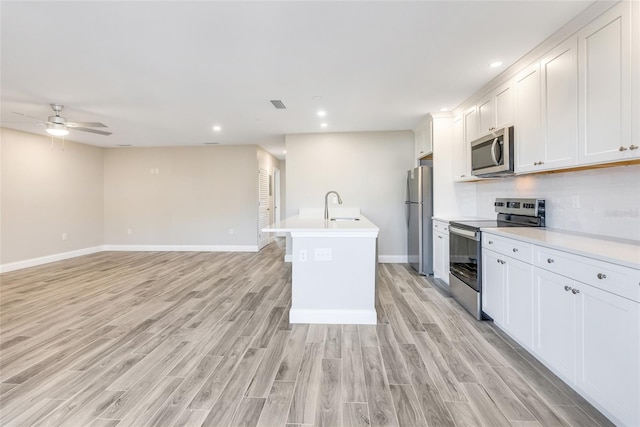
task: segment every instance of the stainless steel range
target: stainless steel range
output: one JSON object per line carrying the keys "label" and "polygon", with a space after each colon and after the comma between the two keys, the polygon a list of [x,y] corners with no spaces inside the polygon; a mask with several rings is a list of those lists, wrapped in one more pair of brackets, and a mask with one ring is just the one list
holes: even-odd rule
{"label": "stainless steel range", "polygon": [[545,201],[540,199],[506,198],[497,198],[494,204],[497,215],[496,220],[461,221],[452,221],[449,226],[450,246],[450,291],[453,297],[467,310],[479,320],[484,318],[481,307],[482,277],[481,228],[512,227],[545,227]]}

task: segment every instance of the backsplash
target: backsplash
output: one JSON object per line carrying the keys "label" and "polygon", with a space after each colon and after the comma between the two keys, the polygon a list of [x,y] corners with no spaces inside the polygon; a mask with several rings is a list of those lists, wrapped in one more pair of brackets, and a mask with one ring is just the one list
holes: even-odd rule
{"label": "backsplash", "polygon": [[590,170],[539,175],[528,175],[481,182],[476,183],[476,193],[477,213],[479,217],[495,217],[493,203],[496,197],[538,197],[546,200],[546,215],[547,227],[557,229],[623,239],[630,239],[640,243],[640,165],[634,165]]}

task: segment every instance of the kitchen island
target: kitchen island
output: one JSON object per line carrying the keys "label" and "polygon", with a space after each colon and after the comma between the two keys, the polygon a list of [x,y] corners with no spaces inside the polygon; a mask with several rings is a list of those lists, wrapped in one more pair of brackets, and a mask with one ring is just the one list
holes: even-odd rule
{"label": "kitchen island", "polygon": [[292,269],[292,303],[289,319],[291,323],[358,324],[376,324],[375,298],[377,259],[377,239],[379,228],[361,214],[350,218],[333,218],[336,220],[326,220],[320,217],[312,217],[297,215],[275,223],[261,231],[268,232],[280,232],[289,233],[291,237]]}

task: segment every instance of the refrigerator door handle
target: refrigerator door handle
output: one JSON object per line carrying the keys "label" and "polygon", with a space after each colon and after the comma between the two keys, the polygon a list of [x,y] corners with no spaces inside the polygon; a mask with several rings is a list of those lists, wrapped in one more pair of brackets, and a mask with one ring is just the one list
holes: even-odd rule
{"label": "refrigerator door handle", "polygon": [[410,205],[411,201],[410,196],[410,172],[408,172],[407,175],[406,185],[405,208],[405,213],[407,228],[409,227],[410,219]]}

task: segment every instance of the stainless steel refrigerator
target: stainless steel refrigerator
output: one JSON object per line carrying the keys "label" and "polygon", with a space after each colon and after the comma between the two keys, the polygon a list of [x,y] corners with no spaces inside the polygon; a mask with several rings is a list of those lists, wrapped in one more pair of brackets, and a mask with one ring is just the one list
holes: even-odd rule
{"label": "stainless steel refrigerator", "polygon": [[433,275],[433,270],[432,217],[433,213],[433,172],[430,166],[420,166],[407,172],[405,211],[408,230],[408,261],[412,268],[422,275]]}

